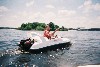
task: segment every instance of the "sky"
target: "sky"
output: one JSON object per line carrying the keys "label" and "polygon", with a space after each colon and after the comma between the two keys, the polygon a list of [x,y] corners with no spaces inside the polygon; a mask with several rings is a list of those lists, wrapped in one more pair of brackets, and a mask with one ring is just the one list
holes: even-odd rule
{"label": "sky", "polygon": [[85,28],[98,27],[100,28],[100,0],[0,0],[0,27],[20,27],[22,23],[35,22],[45,23],[48,24],[50,22],[52,22],[60,26],[65,26],[66,28],[70,28],[85,27]]}

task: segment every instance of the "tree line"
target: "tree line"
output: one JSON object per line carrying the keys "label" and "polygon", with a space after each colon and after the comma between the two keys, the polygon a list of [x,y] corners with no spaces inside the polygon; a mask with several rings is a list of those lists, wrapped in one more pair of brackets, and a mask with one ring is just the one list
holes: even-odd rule
{"label": "tree line", "polygon": [[[35,22],[31,23],[27,22],[29,23],[24,23],[20,25],[22,26],[17,29],[22,30],[34,30],[43,31],[45,28],[47,24],[43,23]],[[61,28],[57,25],[52,22],[50,22],[49,25],[51,29],[51,31],[53,31],[58,28],[60,28],[60,31],[68,31],[68,29],[63,26]]]}

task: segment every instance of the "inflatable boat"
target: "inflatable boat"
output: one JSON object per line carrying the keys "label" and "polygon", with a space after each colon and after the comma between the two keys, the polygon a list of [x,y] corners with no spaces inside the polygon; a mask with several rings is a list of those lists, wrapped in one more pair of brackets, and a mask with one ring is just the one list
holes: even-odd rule
{"label": "inflatable boat", "polygon": [[20,41],[19,47],[23,50],[32,52],[36,53],[34,52],[43,52],[49,50],[53,50],[66,47],[67,46],[71,45],[70,40],[68,38],[64,38],[59,36],[57,36],[51,39],[51,40],[47,38],[42,36],[42,35],[35,32],[32,32],[28,34],[29,39],[23,40]]}

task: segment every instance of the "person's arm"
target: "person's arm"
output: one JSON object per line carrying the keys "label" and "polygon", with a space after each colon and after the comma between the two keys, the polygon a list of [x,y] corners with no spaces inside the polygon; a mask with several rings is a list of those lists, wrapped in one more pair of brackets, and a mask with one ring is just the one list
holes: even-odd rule
{"label": "person's arm", "polygon": [[58,28],[51,34],[52,36],[56,33],[55,32],[59,30],[59,28]]}

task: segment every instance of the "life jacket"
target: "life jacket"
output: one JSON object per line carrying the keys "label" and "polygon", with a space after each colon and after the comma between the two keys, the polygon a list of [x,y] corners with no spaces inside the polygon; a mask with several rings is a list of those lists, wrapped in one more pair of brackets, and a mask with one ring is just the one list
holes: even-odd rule
{"label": "life jacket", "polygon": [[49,31],[45,30],[44,33],[44,37],[47,37],[49,39],[51,37]]}

